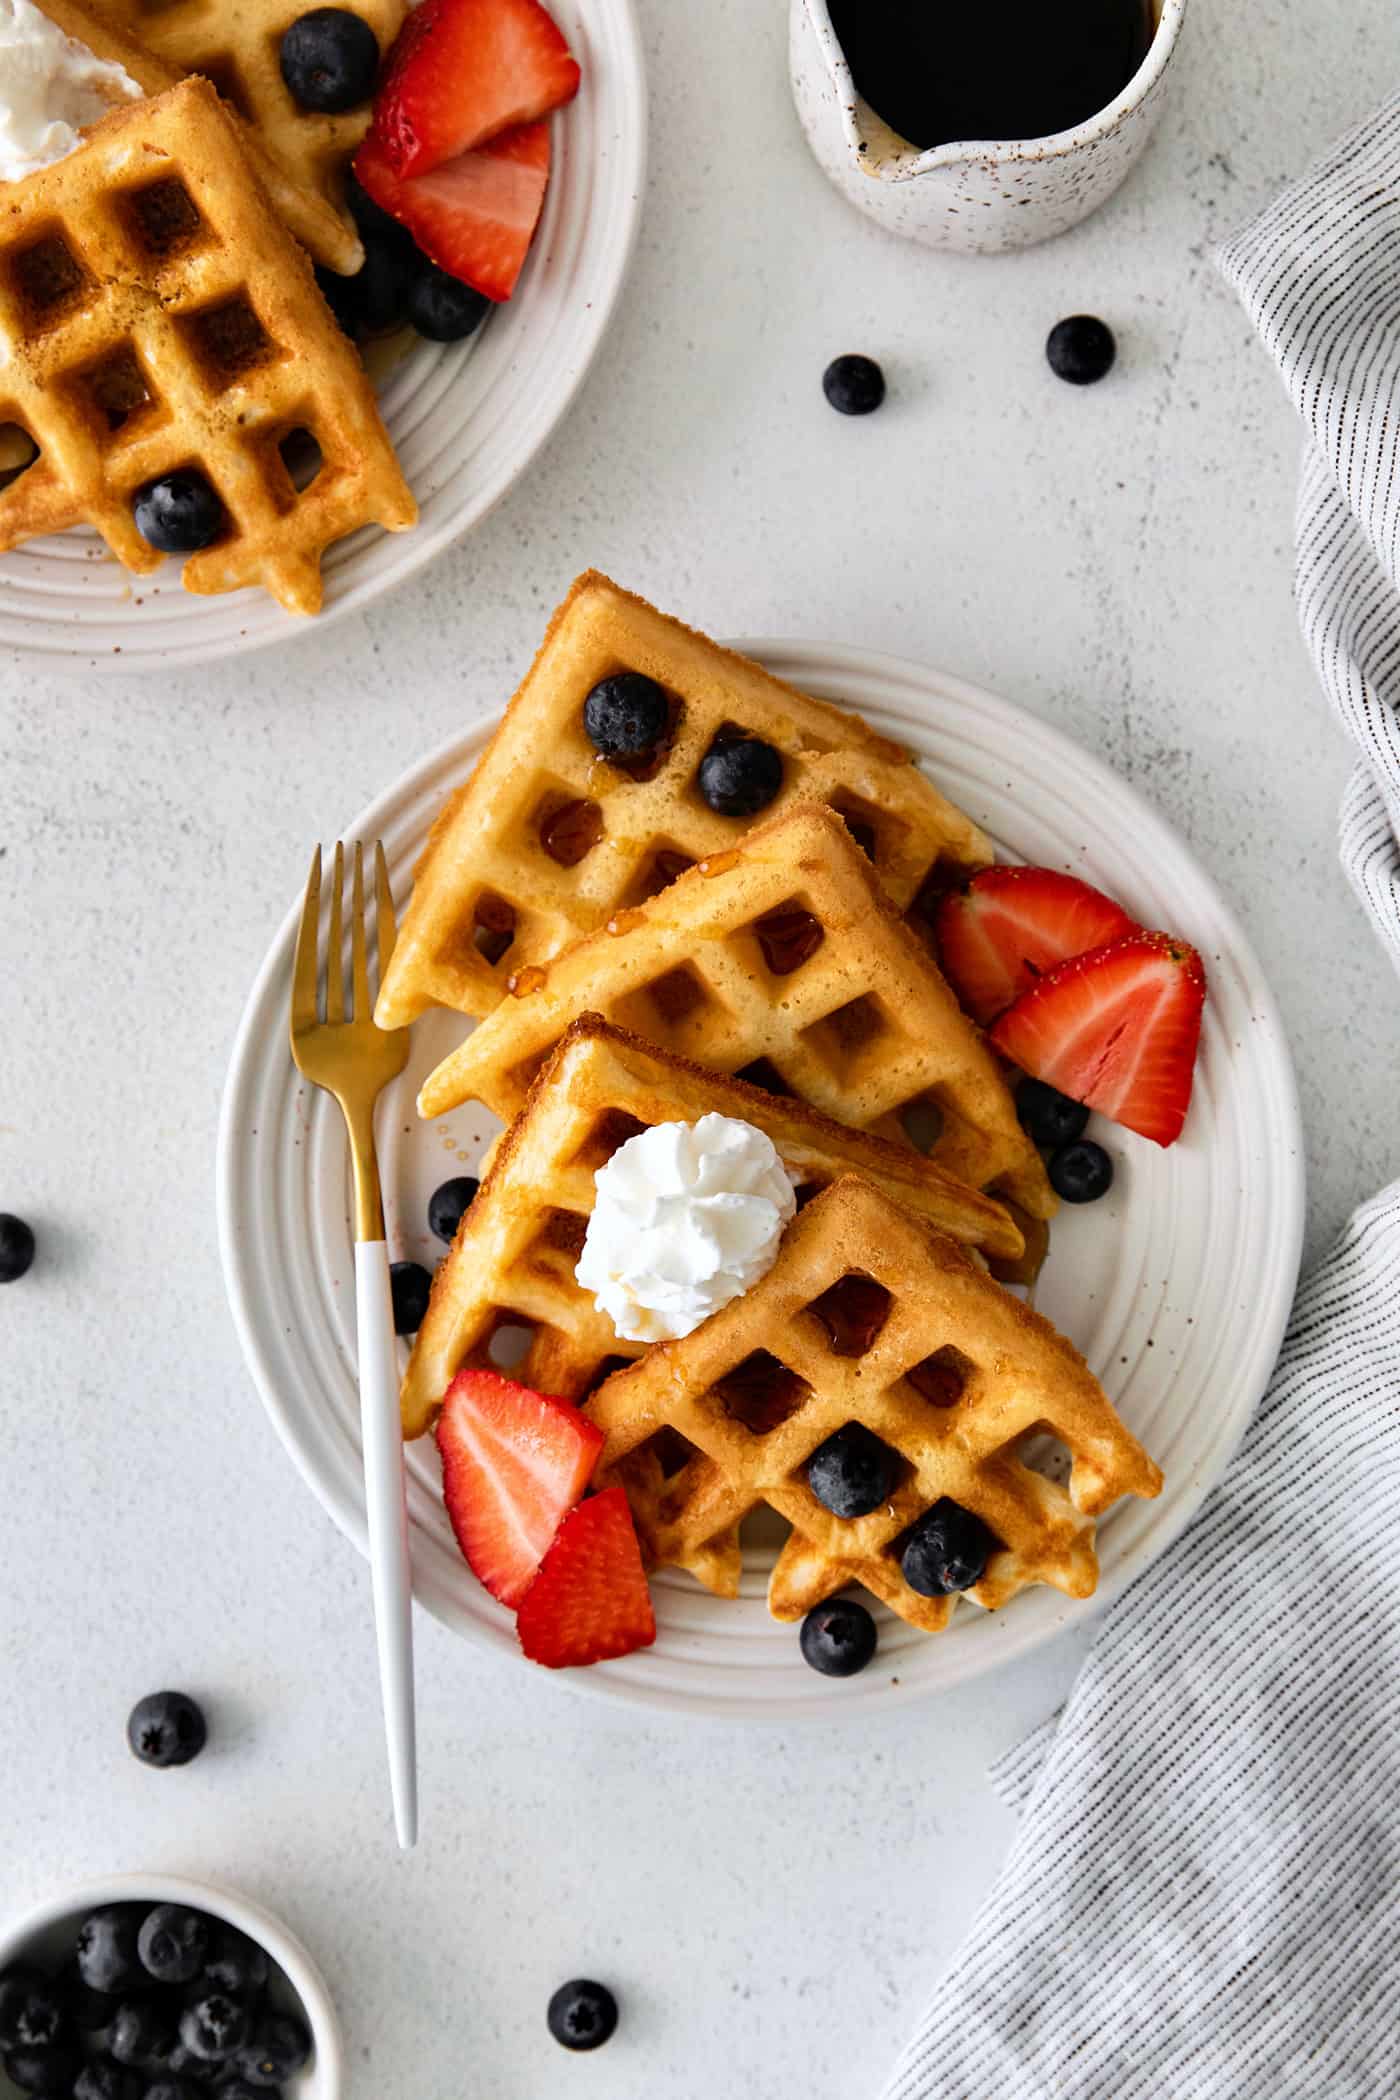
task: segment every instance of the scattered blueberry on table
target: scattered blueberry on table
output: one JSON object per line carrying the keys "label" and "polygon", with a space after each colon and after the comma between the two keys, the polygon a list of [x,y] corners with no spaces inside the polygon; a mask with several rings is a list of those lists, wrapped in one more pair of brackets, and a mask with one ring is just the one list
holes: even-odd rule
{"label": "scattered blueberry on table", "polygon": [[805,1662],[821,1674],[833,1677],[848,1677],[862,1671],[874,1656],[879,1636],[871,1611],[854,1599],[834,1598],[814,1608],[803,1620],[799,1645]]}
{"label": "scattered blueberry on table", "polygon": [[202,1710],[192,1698],[179,1691],[165,1690],[146,1696],[135,1705],[128,1719],[127,1730],[130,1749],[141,1761],[161,1769],[189,1763],[206,1745],[208,1728]]}
{"label": "scattered blueberry on table", "polygon": [[33,1262],[36,1250],[36,1242],[33,1230],[26,1222],[13,1214],[0,1213],[0,1284],[12,1282],[26,1274]]}
{"label": "scattered blueberry on table", "polygon": [[1090,1110],[1084,1104],[1073,1100],[1045,1082],[1035,1078],[1025,1078],[1018,1086],[1015,1099],[1018,1119],[1035,1145],[1048,1149],[1055,1149],[1082,1136],[1088,1122]]}
{"label": "scattered blueberry on table", "polygon": [[140,487],[133,500],[133,519],[143,538],[160,553],[190,554],[210,545],[225,528],[226,515],[222,502],[205,477],[195,469],[180,469]]}
{"label": "scattered blueberry on table", "polygon": [[606,758],[641,757],[652,751],[665,735],[669,722],[669,706],[664,689],[652,678],[634,671],[625,671],[602,679],[591,688],[584,703],[584,729],[596,751]]}
{"label": "scattered blueberry on table", "polygon": [[886,383],[882,369],[876,361],[862,354],[846,354],[836,358],[825,369],[822,382],[824,394],[831,407],[843,415],[858,416],[868,414],[879,408],[885,399]]}
{"label": "scattered blueberry on table", "polygon": [[1093,1140],[1081,1139],[1063,1146],[1051,1154],[1047,1170],[1052,1187],[1065,1201],[1080,1204],[1097,1200],[1107,1193],[1112,1184],[1114,1173],[1113,1161],[1108,1153]]}
{"label": "scattered blueberry on table", "polygon": [[293,21],[282,35],[280,46],[280,69],[286,88],[301,108],[318,113],[341,113],[371,97],[379,74],[380,48],[371,28],[360,16],[346,9],[319,6]]}
{"label": "scattered blueberry on table", "polygon": [[767,807],[779,793],[783,779],[782,755],[764,740],[742,736],[718,737],[700,763],[698,777],[699,792],[710,809],[723,816],[750,817]]}
{"label": "scattered blueberry on table", "polygon": [[1075,315],[1062,320],[1051,329],[1046,344],[1046,356],[1051,368],[1061,379],[1076,385],[1090,384],[1102,379],[1112,367],[1116,356],[1116,343],[1112,331],[1102,320],[1090,315]]}
{"label": "scattered blueberry on table", "polygon": [[428,1223],[433,1234],[449,1246],[454,1241],[463,1217],[479,1191],[479,1180],[472,1176],[456,1176],[438,1186],[430,1198],[428,1208]]}
{"label": "scattered blueberry on table", "polygon": [[592,2050],[605,2044],[615,2031],[618,2020],[618,2007],[614,1994],[605,1985],[586,1979],[574,1979],[560,1986],[550,1998],[547,2013],[548,2030],[563,2047],[576,2051]]}
{"label": "scattered blueberry on table", "polygon": [[411,1262],[397,1262],[390,1265],[390,1277],[395,1333],[404,1336],[417,1333],[427,1313],[432,1281],[430,1273],[419,1264]]}
{"label": "scattered blueberry on table", "polygon": [[932,1506],[907,1534],[900,1566],[906,1583],[920,1595],[931,1597],[965,1591],[979,1582],[995,1542],[979,1518],[946,1496]]}

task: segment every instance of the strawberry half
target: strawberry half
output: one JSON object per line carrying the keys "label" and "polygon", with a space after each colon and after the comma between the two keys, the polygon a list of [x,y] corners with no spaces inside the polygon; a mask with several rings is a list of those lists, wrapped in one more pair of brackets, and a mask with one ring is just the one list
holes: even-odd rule
{"label": "strawberry half", "polygon": [[1025,1071],[1161,1145],[1168,1146],[1180,1135],[1190,1098],[1207,983],[1196,950],[1164,933],[1138,932],[1059,965],[1022,995],[991,1029],[991,1042]]}
{"label": "strawberry half", "polygon": [[555,22],[538,0],[428,0],[410,14],[391,51],[376,99],[371,133],[398,178],[423,175],[512,128],[533,122],[571,100],[578,91],[581,72]]}
{"label": "strawberry half", "polygon": [[371,136],[361,145],[354,162],[355,172],[371,198],[409,231],[419,249],[452,275],[496,302],[510,299],[542,210],[550,169],[550,143],[548,122],[540,121],[511,130],[421,176],[402,181],[394,172],[380,144]]}
{"label": "strawberry half", "polygon": [[468,1368],[457,1374],[448,1389],[435,1433],[442,1462],[445,1501],[457,1540],[471,1568],[493,1596],[512,1608],[524,1597],[560,1525],[587,1485],[603,1442],[601,1431],[568,1402],[515,1383],[490,1370]]}
{"label": "strawberry half", "polygon": [[963,1006],[982,1026],[990,1022],[1042,975],[1060,962],[1137,931],[1136,923],[1111,899],[1078,878],[1048,869],[997,865],[978,872],[962,890],[947,895],[935,920],[940,966]]}
{"label": "strawberry half", "polygon": [[623,1489],[614,1486],[579,1504],[567,1514],[520,1606],[517,1623],[521,1644],[527,1657],[549,1668],[586,1665],[628,1654],[654,1642],[656,1631],[653,1607],[631,1514]]}

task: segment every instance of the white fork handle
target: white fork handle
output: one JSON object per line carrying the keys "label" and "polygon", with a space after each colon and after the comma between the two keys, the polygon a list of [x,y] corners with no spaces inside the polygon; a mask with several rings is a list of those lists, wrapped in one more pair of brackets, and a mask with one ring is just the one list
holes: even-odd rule
{"label": "white fork handle", "polygon": [[397,1357],[386,1241],[356,1243],[356,1304],[362,1436],[374,1608],[393,1810],[399,1845],[407,1851],[416,1843],[418,1821],[411,1584]]}

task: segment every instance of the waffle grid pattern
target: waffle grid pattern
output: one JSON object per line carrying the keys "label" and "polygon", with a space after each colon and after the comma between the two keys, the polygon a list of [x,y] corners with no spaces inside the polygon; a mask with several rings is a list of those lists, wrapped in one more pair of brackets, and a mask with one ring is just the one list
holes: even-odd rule
{"label": "waffle grid pattern", "polygon": [[[1045,1218],[1056,1208],[1039,1156],[1023,1132],[998,1065],[928,957],[884,897],[873,870],[841,821],[820,805],[804,802],[727,853],[698,865],[649,905],[621,913],[518,986],[427,1079],[418,1105],[429,1117],[476,1098],[508,1122],[519,1111],[531,1082],[572,1020],[589,1010],[704,1066],[741,1076],[758,1064],[772,1083],[845,1124],[920,1145],[947,1174]],[[775,921],[781,962],[802,955],[791,968],[771,968]]]}
{"label": "waffle grid pattern", "polygon": [[[501,1001],[513,973],[549,960],[574,938],[654,895],[686,868],[741,842],[752,823],[718,815],[703,801],[696,784],[700,763],[718,733],[739,731],[761,737],[782,752],[786,777],[765,822],[802,799],[824,802],[841,814],[870,857],[888,895],[904,911],[935,868],[948,878],[989,863],[994,854],[987,838],[931,785],[902,749],[828,703],[815,700],[591,572],[579,578],[554,617],[535,661],[475,771],[440,816],[416,874],[414,894],[379,1009],[381,1026],[405,1025],[433,1003],[481,1016]],[[584,700],[596,682],[624,670],[639,671],[661,685],[671,700],[671,730],[659,764],[628,770],[599,758],[583,727]],[[549,839],[579,857],[563,862],[550,852]]]}
{"label": "waffle grid pattern", "polygon": [[641,1346],[617,1339],[610,1321],[575,1282],[573,1272],[595,1199],[595,1173],[626,1138],[648,1125],[720,1112],[764,1128],[800,1182],[804,1200],[844,1173],[859,1172],[960,1240],[991,1254],[1017,1255],[1022,1237],[1001,1207],[950,1180],[911,1151],[839,1127],[809,1110],[684,1063],[587,1015],[571,1029],[534,1087],[520,1119],[505,1138],[434,1282],[431,1304],[410,1356],[400,1395],[405,1436],[416,1437],[428,1427],[451,1378],[465,1363],[498,1360],[535,1388],[579,1401],[619,1362],[636,1358]]}
{"label": "waffle grid pattern", "polygon": [[[1156,1495],[1162,1479],[1073,1348],[1044,1321],[981,1272],[958,1246],[865,1182],[845,1177],[809,1204],[788,1229],[778,1260],[764,1279],[682,1341],[659,1346],[609,1379],[593,1397],[591,1411],[606,1437],[596,1481],[624,1485],[650,1563],[683,1567],[720,1595],[736,1595],[741,1571],[738,1526],[763,1504],[793,1527],[769,1581],[773,1616],[792,1621],[847,1584],[858,1582],[910,1623],[930,1632],[946,1627],[957,1599],[921,1596],[904,1581],[898,1559],[909,1527],[945,1496],[978,1515],[1000,1543],[970,1597],[994,1609],[1031,1583],[1047,1583],[1076,1598],[1092,1594],[1097,1578],[1093,1520],[1122,1494]],[[805,1476],[808,1459],[829,1436],[853,1420],[877,1434],[899,1460],[890,1501],[862,1519],[836,1519],[813,1497]],[[831,1295],[854,1281],[880,1307],[873,1331],[851,1340],[830,1309]],[[1028,1438],[1047,1431],[1072,1459],[1067,1487],[1031,1468],[1020,1454]]]}
{"label": "waffle grid pattern", "polygon": [[[368,101],[340,114],[303,110],[288,90],[280,71],[280,43],[285,30],[308,9],[302,0],[139,0],[102,0],[104,11],[155,56],[182,71],[209,78],[294,180],[324,196],[350,224],[344,205],[345,167],[368,129],[372,112]],[[407,14],[406,0],[341,0],[373,29],[382,57],[386,56]]]}
{"label": "waffle grid pattern", "polygon": [[[149,574],[163,559],[135,528],[131,498],[142,485],[179,467],[198,466],[219,494],[231,524],[225,535],[184,563],[185,588],[206,594],[259,583],[291,611],[314,612],[321,602],[320,558],[327,545],[371,521],[400,530],[417,516],[362,369],[314,284],[308,259],[276,220],[243,155],[235,129],[208,83],[192,80],[106,119],[74,154],[13,186],[0,239],[0,337],[9,353],[0,373],[0,422],[18,425],[39,449],[35,463],[0,493],[0,548],[80,523],[93,524],[129,571]],[[299,445],[315,470],[307,486],[293,479]]]}

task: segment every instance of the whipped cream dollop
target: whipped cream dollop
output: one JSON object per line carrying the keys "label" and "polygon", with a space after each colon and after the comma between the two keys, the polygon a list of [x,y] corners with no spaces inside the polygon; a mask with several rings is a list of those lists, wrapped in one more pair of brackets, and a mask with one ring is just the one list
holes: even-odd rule
{"label": "whipped cream dollop", "polygon": [[29,0],[0,0],[0,181],[18,180],[67,155],[79,144],[79,130],[98,121],[120,102],[141,98],[143,91],[119,64],[100,61],[84,44],[68,36]]}
{"label": "whipped cream dollop", "polygon": [[774,1263],[784,1227],[797,1211],[794,1183],[767,1134],[745,1122],[710,1112],[693,1124],[678,1122],[655,1125],[628,1139],[596,1174],[596,1203],[574,1275],[623,1338],[648,1343],[681,1338],[757,1282]]}

